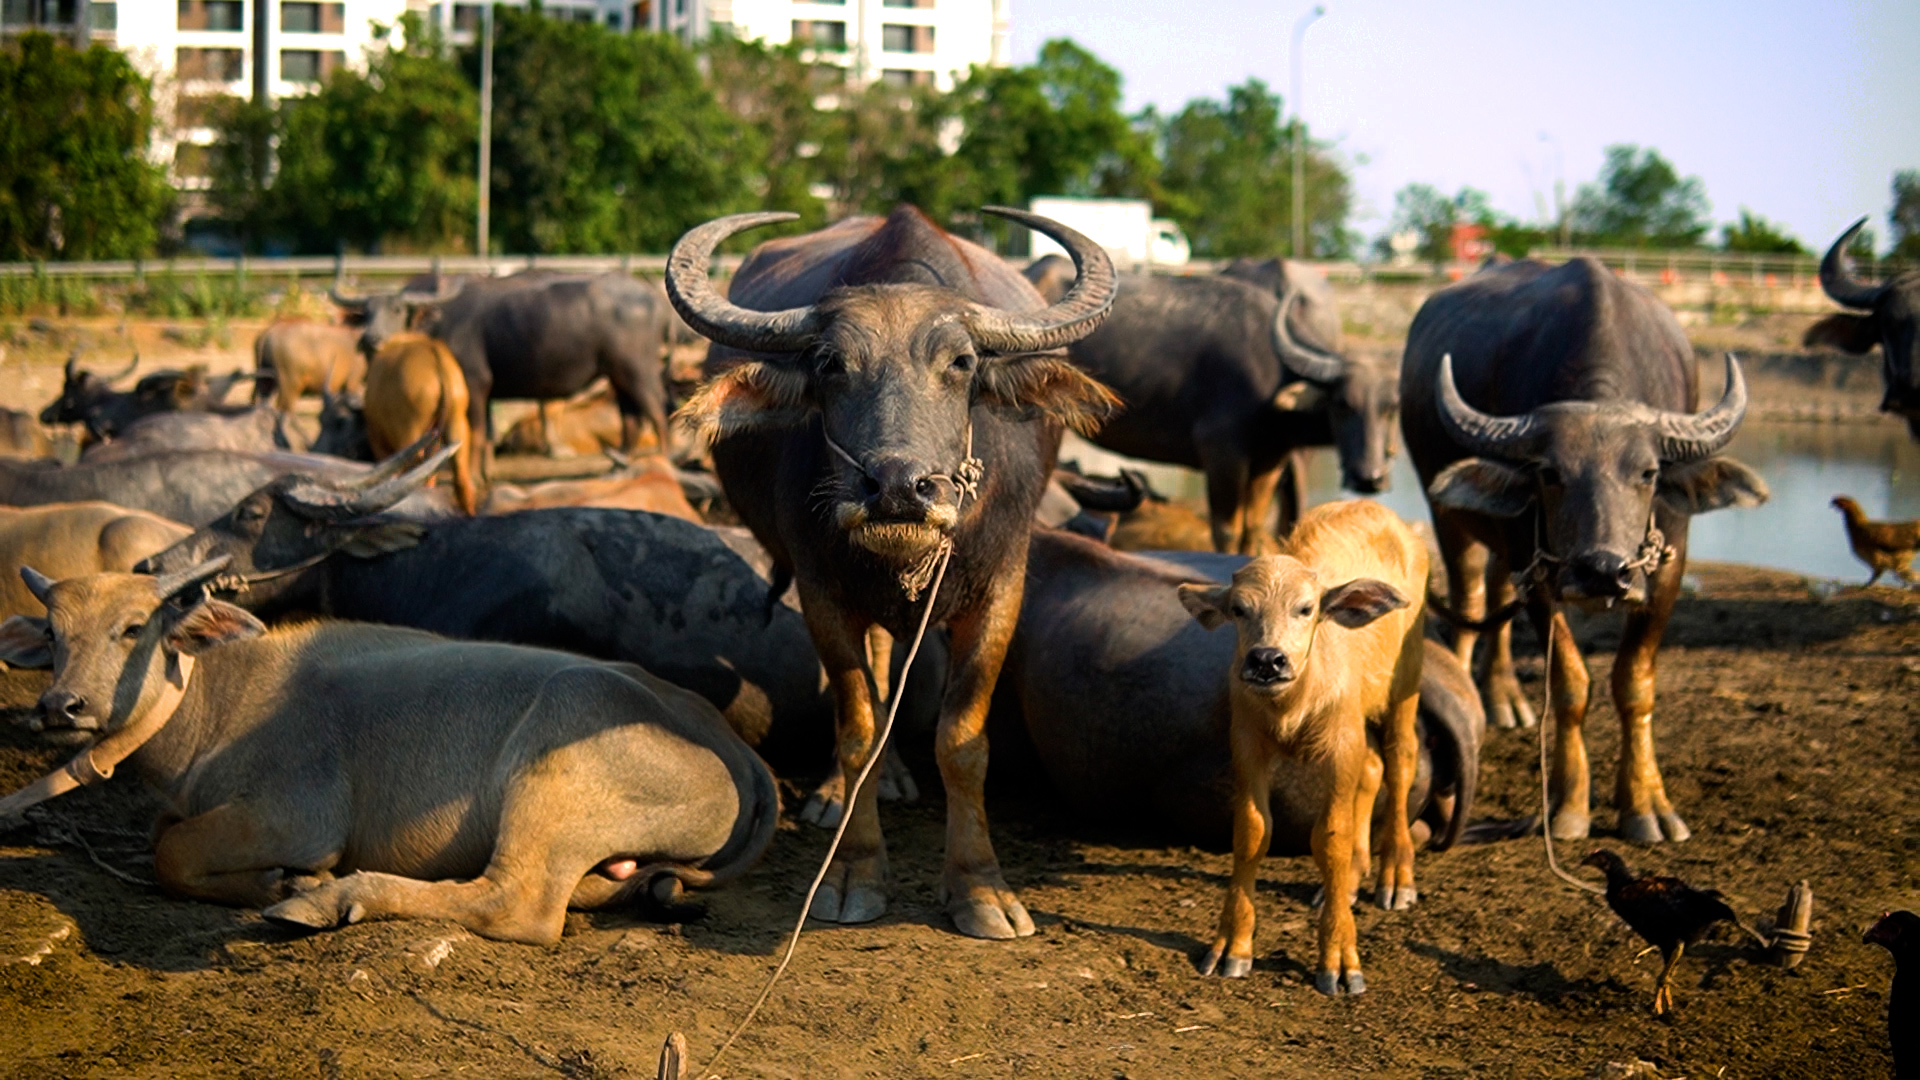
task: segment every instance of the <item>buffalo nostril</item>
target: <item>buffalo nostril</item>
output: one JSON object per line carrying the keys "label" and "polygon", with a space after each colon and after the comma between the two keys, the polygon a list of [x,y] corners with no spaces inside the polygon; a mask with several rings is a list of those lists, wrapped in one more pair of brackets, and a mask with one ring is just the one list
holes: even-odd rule
{"label": "buffalo nostril", "polygon": [[939,495],[939,485],[937,481],[929,477],[923,477],[914,484],[914,492],[922,499],[932,503]]}
{"label": "buffalo nostril", "polygon": [[1630,588],[1633,582],[1634,572],[1632,566],[1622,566],[1618,571],[1616,575],[1616,580],[1623,589]]}
{"label": "buffalo nostril", "polygon": [[861,480],[861,492],[864,498],[871,499],[878,497],[881,492],[881,486],[878,480],[871,476],[863,473]]}

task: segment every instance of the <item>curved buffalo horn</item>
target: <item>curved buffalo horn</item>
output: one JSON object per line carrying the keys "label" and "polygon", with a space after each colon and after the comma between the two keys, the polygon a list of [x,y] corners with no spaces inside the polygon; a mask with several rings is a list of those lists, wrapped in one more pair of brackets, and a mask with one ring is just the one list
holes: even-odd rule
{"label": "curved buffalo horn", "polygon": [[348,296],[341,293],[337,286],[329,286],[328,295],[331,301],[341,308],[355,310],[363,310],[368,306],[369,298],[364,296],[356,297]]}
{"label": "curved buffalo horn", "polygon": [[1734,353],[1725,353],[1725,387],[1721,400],[1707,412],[1696,414],[1659,411],[1654,423],[1661,445],[1660,456],[1663,461],[1686,463],[1706,458],[1723,448],[1733,437],[1744,417],[1748,403],[1747,390],[1743,374]]}
{"label": "curved buffalo horn", "polygon": [[29,566],[22,565],[19,571],[20,575],[31,594],[44,605],[48,603],[48,594],[55,582],[45,575]]}
{"label": "curved buffalo horn", "polygon": [[355,489],[363,489],[382,483],[405,472],[435,448],[444,435],[438,426],[430,429],[414,442],[400,449],[381,461],[368,473],[351,481],[345,486]]}
{"label": "curved buffalo horn", "polygon": [[1869,220],[1863,216],[1839,237],[1824,256],[1819,268],[1819,279],[1824,291],[1834,300],[1844,306],[1857,309],[1871,309],[1886,290],[1886,285],[1870,286],[1854,278],[1850,260],[1846,252],[1847,246]]}
{"label": "curved buffalo horn", "polygon": [[1117,276],[1105,250],[1082,234],[1052,219],[1008,207],[982,206],[983,212],[1010,220],[1047,235],[1065,248],[1076,269],[1076,279],[1059,301],[1038,312],[1020,313],[979,304],[970,304],[969,329],[976,342],[989,352],[1008,354],[1038,352],[1057,348],[1083,337],[1099,325],[1110,308],[1117,290]]}
{"label": "curved buffalo horn", "polygon": [[140,358],[137,350],[135,350],[127,367],[112,375],[104,377],[106,382],[111,383],[121,380],[133,374],[139,366]]}
{"label": "curved buffalo horn", "polygon": [[164,599],[171,599],[186,589],[215,576],[230,564],[232,556],[222,555],[185,569],[158,576],[155,581],[155,591]]}
{"label": "curved buffalo horn", "polygon": [[[283,497],[297,507],[303,517],[328,521],[342,521],[384,511],[413,493],[461,448],[462,443],[454,443],[441,449],[407,472],[370,484],[363,478],[353,486],[336,486],[304,477],[284,490]],[[403,456],[397,453],[389,462]]]}
{"label": "curved buffalo horn", "polygon": [[1533,455],[1541,430],[1539,423],[1531,413],[1515,417],[1502,417],[1480,412],[1461,398],[1454,379],[1452,358],[1449,352],[1441,357],[1438,391],[1439,417],[1451,437],[1471,454],[1511,459],[1524,459]]}
{"label": "curved buffalo horn", "polygon": [[1280,302],[1271,329],[1272,344],[1282,363],[1285,367],[1311,382],[1329,386],[1345,376],[1346,361],[1339,355],[1301,344],[1293,338],[1288,323],[1288,317],[1299,295],[1298,287],[1289,280]]}
{"label": "curved buffalo horn", "polygon": [[462,290],[465,283],[442,278],[437,281],[435,291],[428,293],[404,291],[398,295],[402,303],[413,306],[442,303],[452,298]]}
{"label": "curved buffalo horn", "polygon": [[71,350],[63,369],[64,381],[70,384],[75,380],[77,361],[80,355],[80,350],[76,348]]}
{"label": "curved buffalo horn", "polygon": [[715,291],[708,275],[712,254],[719,244],[736,233],[769,224],[799,219],[797,214],[781,212],[731,214],[689,229],[675,244],[669,256],[664,282],[671,302],[690,327],[716,343],[748,351],[778,353],[799,351],[812,340],[811,306],[772,312],[751,311],[733,304]]}

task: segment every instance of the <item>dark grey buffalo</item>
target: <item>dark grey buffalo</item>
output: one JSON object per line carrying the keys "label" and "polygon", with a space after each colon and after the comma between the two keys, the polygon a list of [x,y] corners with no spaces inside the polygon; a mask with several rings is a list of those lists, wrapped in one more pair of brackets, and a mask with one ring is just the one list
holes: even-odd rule
{"label": "dark grey buffalo", "polygon": [[495,399],[562,399],[579,392],[600,375],[609,379],[622,419],[622,450],[637,451],[641,421],[653,424],[664,451],[670,447],[664,369],[668,315],[666,302],[655,287],[620,272],[583,277],[531,271],[504,278],[469,280],[452,295],[403,292],[357,300],[334,294],[337,304],[356,306],[365,322],[361,347],[370,354],[388,337],[413,325],[448,343],[468,383],[470,428],[492,440],[488,403]]}
{"label": "dark grey buffalo", "polygon": [[[1700,390],[1692,349],[1673,314],[1646,289],[1623,282],[1594,260],[1580,258],[1555,268],[1530,260],[1487,270],[1431,296],[1413,321],[1402,371],[1403,424],[1410,454],[1424,482],[1449,579],[1459,658],[1469,660],[1477,635],[1469,624],[1484,619],[1489,578],[1503,607],[1514,594],[1508,575],[1519,575],[1531,619],[1548,648],[1557,737],[1552,775],[1554,836],[1574,839],[1589,833],[1589,775],[1581,729],[1588,704],[1588,671],[1557,602],[1626,609],[1626,621],[1611,683],[1623,737],[1615,794],[1621,835],[1638,842],[1686,839],[1689,831],[1670,803],[1655,759],[1652,728],[1656,653],[1684,575],[1689,515],[1730,506],[1755,506],[1767,497],[1766,485],[1749,467],[1717,453],[1731,440],[1747,408],[1746,386],[1736,359],[1727,356],[1725,390],[1715,407],[1695,415]],[[1512,670],[1507,623],[1501,623],[1487,674],[1489,713],[1498,723],[1532,722]]]}
{"label": "dark grey buffalo", "polygon": [[[1048,306],[1025,280],[988,251],[940,230],[914,207],[902,206],[885,218],[853,218],[817,232],[761,244],[733,278],[728,300],[717,295],[707,275],[713,249],[736,231],[795,217],[789,214],[740,214],[698,226],[676,244],[666,273],[669,294],[688,324],[712,340],[708,384],[685,408],[686,417],[716,439],[711,453],[727,499],[782,571],[794,575],[811,635],[835,691],[842,769],[853,775],[873,753],[875,718],[867,652],[876,625],[898,642],[911,638],[924,615],[950,631],[952,660],[935,746],[948,800],[947,854],[941,893],[959,930],[981,938],[1031,935],[1033,923],[1001,874],[989,837],[983,800],[988,704],[1020,605],[1029,525],[1048,481],[1065,423],[1087,426],[1109,407],[1112,396],[1054,352],[1095,327],[1113,298],[1113,271],[1100,247],[1057,223],[1015,210],[990,211],[1050,234],[1072,253],[1081,277],[1058,303]],[[841,922],[867,921],[885,911],[887,860],[871,785],[854,802],[843,845],[813,913]],[[946,551],[952,556],[936,589],[931,583]]]}
{"label": "dark grey buffalo", "polygon": [[89,441],[106,440],[122,433],[134,423],[154,414],[181,411],[214,411],[231,415],[247,411],[247,406],[226,406],[223,402],[235,383],[253,378],[252,374],[239,372],[209,377],[204,366],[154,372],[142,377],[130,391],[115,390],[113,384],[133,373],[139,362],[137,354],[125,370],[110,376],[102,376],[77,367],[77,353],[66,362],[61,394],[40,413],[42,423],[84,424]]}
{"label": "dark grey buffalo", "polygon": [[[1224,847],[1231,836],[1232,770],[1229,687],[1219,674],[1230,666],[1236,646],[1232,636],[1208,633],[1181,604],[1176,587],[1184,582],[1225,582],[1247,558],[1229,554],[1179,552],[1122,554],[1086,538],[1054,530],[1036,530],[1029,549],[1026,595],[996,701],[997,719],[1021,722],[1045,773],[1074,815],[1106,824],[1144,824],[1174,841]],[[1443,849],[1458,840],[1472,809],[1485,718],[1471,680],[1451,653],[1429,641],[1421,688],[1420,758],[1408,805]],[[1305,854],[1324,802],[1317,770],[1283,760],[1272,786],[1274,853]]]}
{"label": "dark grey buffalo", "polygon": [[1854,354],[1865,354],[1878,345],[1881,349],[1885,390],[1880,410],[1904,417],[1914,437],[1920,440],[1920,270],[1909,270],[1875,286],[1856,279],[1846,249],[1867,221],[1863,217],[1838,238],[1821,261],[1819,277],[1824,290],[1835,302],[1866,314],[1841,313],[1829,316],[1807,330],[1803,343],[1809,346],[1832,346]]}
{"label": "dark grey buffalo", "polygon": [[[1269,283],[1253,284],[1231,277],[1122,275],[1111,314],[1101,327],[1069,347],[1075,363],[1114,390],[1125,406],[1092,437],[1095,443],[1121,454],[1201,469],[1206,475],[1215,550],[1256,554],[1272,548],[1269,518],[1277,483],[1298,449],[1331,444],[1338,449],[1345,487],[1365,494],[1385,489],[1394,442],[1398,389],[1390,372],[1337,353],[1337,320],[1328,326],[1329,295],[1309,304],[1294,278],[1278,278],[1282,293],[1276,298]],[[1282,524],[1304,509],[1302,468],[1296,465]]]}
{"label": "dark grey buffalo", "polygon": [[243,412],[229,414],[197,411],[156,413],[137,420],[116,437],[89,447],[80,458],[84,462],[101,462],[124,459],[163,451],[210,450],[267,454],[279,450],[300,450],[298,432],[290,432],[284,413],[263,403]]}
{"label": "dark grey buffalo", "polygon": [[[317,455],[284,452],[242,453],[212,450],[158,451],[124,459],[79,463],[63,467],[50,462],[0,459],[0,505],[26,506],[94,500],[147,511],[197,528],[221,516],[242,499],[277,477],[293,474],[336,479],[369,479],[375,485],[397,476],[408,462],[402,454],[378,471],[364,464]],[[457,512],[444,490],[434,489],[410,493],[398,509],[423,518],[446,516]]]}

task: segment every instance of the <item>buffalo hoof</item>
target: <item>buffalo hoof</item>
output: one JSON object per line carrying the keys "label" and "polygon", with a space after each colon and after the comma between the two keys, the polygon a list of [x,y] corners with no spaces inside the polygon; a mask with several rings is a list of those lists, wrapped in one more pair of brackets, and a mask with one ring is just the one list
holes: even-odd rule
{"label": "buffalo hoof", "polygon": [[1675,814],[1670,811],[1658,815],[1650,813],[1623,815],[1619,825],[1619,833],[1622,838],[1633,843],[1646,845],[1669,841],[1680,842],[1690,838],[1691,832],[1687,825]]}
{"label": "buffalo hoof", "polygon": [[843,786],[841,776],[837,772],[812,793],[797,814],[800,820],[824,829],[837,828],[845,809]]}
{"label": "buffalo hoof", "polygon": [[1218,975],[1225,978],[1244,978],[1250,973],[1252,961],[1250,956],[1245,957],[1228,955],[1223,957],[1221,946],[1215,945],[1205,956],[1200,967],[1200,973],[1207,976]]}
{"label": "buffalo hoof", "polygon": [[887,911],[884,864],[881,859],[873,858],[842,863],[837,859],[816,895],[808,913],[811,918],[850,925],[875,921]]}
{"label": "buffalo hoof", "polygon": [[1504,674],[1490,675],[1485,688],[1486,711],[1489,723],[1493,726],[1506,729],[1534,727],[1538,720],[1516,677],[1510,671]]}
{"label": "buffalo hoof", "polygon": [[330,885],[323,885],[286,899],[263,910],[262,915],[267,919],[284,924],[316,929],[327,929],[359,922],[365,917],[365,909],[359,902],[348,900],[341,889]]}
{"label": "buffalo hoof", "polygon": [[1563,809],[1555,812],[1551,820],[1551,832],[1554,839],[1567,841],[1583,839],[1589,836],[1591,824],[1590,814]]}
{"label": "buffalo hoof", "polygon": [[969,937],[992,940],[1007,940],[1034,935],[1035,926],[1023,905],[995,872],[989,877],[964,877],[957,887],[943,882],[942,891],[948,913],[958,931]]}
{"label": "buffalo hoof", "polygon": [[1376,890],[1375,902],[1381,909],[1399,911],[1408,910],[1415,906],[1418,900],[1417,889],[1410,885],[1403,886],[1381,885]]}
{"label": "buffalo hoof", "polygon": [[1339,973],[1328,971],[1317,972],[1315,976],[1315,990],[1328,997],[1347,996],[1355,996],[1365,993],[1367,987],[1361,970],[1354,969],[1345,972],[1344,977]]}
{"label": "buffalo hoof", "polygon": [[918,802],[920,791],[910,769],[889,744],[886,755],[879,767],[877,778],[878,783],[877,794],[880,801],[911,803]]}

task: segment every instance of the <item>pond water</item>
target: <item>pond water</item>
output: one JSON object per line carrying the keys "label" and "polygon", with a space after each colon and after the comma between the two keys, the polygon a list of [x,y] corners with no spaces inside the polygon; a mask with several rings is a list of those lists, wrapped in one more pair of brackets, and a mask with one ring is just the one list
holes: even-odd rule
{"label": "pond water", "polygon": [[[1920,446],[1911,439],[1904,424],[1883,420],[1858,423],[1747,423],[1726,452],[1757,470],[1771,486],[1772,500],[1760,508],[1722,510],[1694,517],[1690,531],[1689,558],[1759,565],[1851,582],[1864,581],[1869,572],[1849,551],[1839,512],[1829,505],[1834,495],[1851,494],[1874,520],[1920,520]],[[1121,463],[1145,469],[1158,491],[1204,509],[1204,483],[1199,473],[1179,467],[1133,463],[1071,437],[1061,453],[1062,462],[1077,459],[1086,471],[1111,475]],[[1378,499],[1409,520],[1427,521],[1427,508],[1410,461],[1403,452],[1394,459],[1392,487]],[[1309,498],[1314,503],[1352,496],[1339,490],[1337,464],[1331,451],[1314,452],[1309,473]]]}

